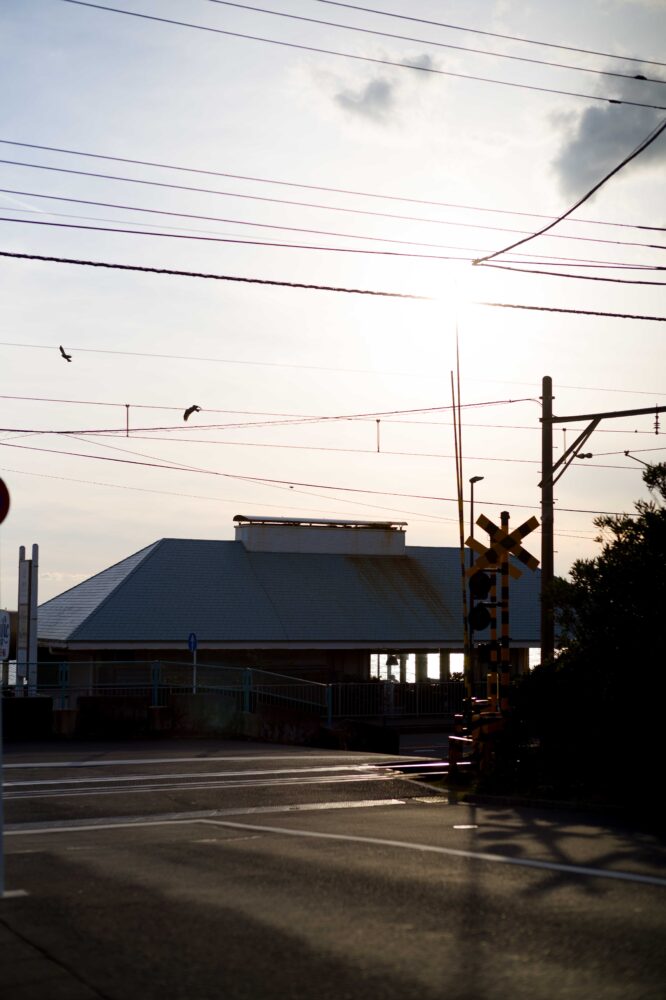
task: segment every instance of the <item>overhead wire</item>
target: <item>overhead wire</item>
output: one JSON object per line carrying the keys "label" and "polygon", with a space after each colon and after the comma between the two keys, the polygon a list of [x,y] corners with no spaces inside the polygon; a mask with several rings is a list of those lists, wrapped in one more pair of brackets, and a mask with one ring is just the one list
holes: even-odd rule
{"label": "overhead wire", "polygon": [[[348,454],[366,454],[406,458],[424,458],[442,460],[451,460],[456,457],[452,454],[393,450],[382,447],[380,451],[375,448],[359,448],[268,442],[237,441],[214,439],[208,440],[189,437],[184,441],[173,438],[139,434],[132,432],[129,439],[184,444],[199,444],[251,448],[260,448]],[[10,428],[0,428],[0,432],[13,432],[30,436],[40,436],[45,435],[64,436],[90,443],[96,442],[103,437],[117,438],[124,435],[124,431],[120,429],[109,432],[95,431],[77,432],[71,431],[25,430]],[[541,461],[537,459],[517,458],[513,456],[495,456],[466,454],[465,458],[471,461],[495,462],[534,465],[540,466]],[[590,469],[612,469],[623,470],[634,467],[602,464],[594,462],[586,461],[582,467]],[[599,456],[624,454],[624,451],[596,452],[595,457]],[[665,446],[657,449],[631,449],[637,451],[657,451],[666,450]],[[129,453],[147,457],[140,452],[129,451]]]}
{"label": "overhead wire", "polygon": [[475,265],[484,264],[502,254],[506,253],[546,233],[560,222],[568,217],[578,208],[588,200],[606,183],[646,149],[666,130],[666,118],[660,124],[653,129],[638,145],[632,152],[623,158],[621,162],[608,172],[591,188],[568,209],[563,213],[536,232],[502,249],[498,250],[475,261]]}
{"label": "overhead wire", "polygon": [[[216,470],[193,468],[180,468],[158,462],[139,461],[135,459],[126,459],[105,455],[95,455],[59,449],[52,449],[31,445],[20,445],[0,440],[0,447],[10,448],[83,458],[89,460],[102,461],[175,471],[194,472],[242,481],[269,485],[303,487],[317,489],[329,489],[346,493],[357,493],[456,503],[458,498],[417,494],[306,482],[294,480],[229,473]],[[621,512],[595,510],[589,509],[558,508],[566,512],[589,513],[600,515],[619,516]],[[509,506],[522,509],[533,509],[533,505],[488,500],[487,503]]]}
{"label": "overhead wire", "polygon": [[[475,248],[443,245],[421,241],[399,239],[388,237],[286,225],[176,211],[165,209],[156,209],[120,203],[61,196],[10,188],[0,188],[0,193],[37,199],[121,210],[145,214],[212,222],[283,231],[399,244],[440,249],[471,250]],[[618,240],[578,235],[552,234],[553,239],[646,249],[665,250],[666,246],[628,240]],[[501,226],[491,226],[481,223],[471,223],[453,220],[440,220],[430,219],[421,221],[458,228],[479,229],[497,232],[525,233],[525,231]],[[33,210],[5,207],[4,211],[33,211],[41,214],[43,210]],[[317,206],[327,210],[336,206]],[[61,213],[45,212],[45,214],[56,215]],[[86,218],[74,215],[65,217]],[[114,220],[96,220],[92,221],[118,221]]]}
{"label": "overhead wire", "polygon": [[[429,253],[417,253],[399,250],[361,248],[279,242],[213,235],[201,235],[185,232],[160,231],[143,229],[138,230],[123,226],[103,226],[49,221],[45,219],[28,219],[0,216],[0,222],[93,232],[99,232],[161,238],[233,245],[312,251],[328,253],[344,253],[426,260],[453,260],[475,262],[472,256],[457,256]],[[653,271],[666,269],[660,265],[588,260],[557,255],[557,259],[550,255],[531,255],[544,258],[542,265],[552,267],[575,267],[601,269]],[[541,264],[542,260],[515,261],[520,265]],[[455,250],[473,252],[474,248],[450,247]],[[403,242],[378,238],[377,242]],[[359,237],[370,239],[374,237]]]}
{"label": "overhead wire", "polygon": [[314,0],[318,2],[331,6],[379,15],[385,17],[474,34],[525,44],[558,49],[584,54],[610,58],[622,61],[639,62],[659,66],[666,66],[666,63],[641,57],[623,55],[535,39],[463,26],[455,24],[401,14],[345,2],[341,0]]}
{"label": "overhead wire", "polygon": [[666,316],[644,314],[622,313],[606,311],[550,306],[510,303],[488,302],[479,302],[474,304],[497,308],[569,314],[574,315],[589,316],[657,322],[666,322]]}
{"label": "overhead wire", "polygon": [[[468,223],[445,220],[424,216],[414,216],[315,202],[309,202],[209,188],[99,172],[79,170],[72,168],[15,160],[5,158],[0,160],[0,164],[50,172],[68,174],[73,176],[115,181],[184,192],[202,194],[297,207],[394,220],[464,228],[485,229],[491,231],[524,233],[524,230],[515,230],[483,224]],[[586,242],[607,242],[612,245],[614,241],[598,240],[594,237],[570,236],[563,234],[552,234],[552,239],[573,239]],[[589,224],[616,226],[662,231],[655,228],[621,223],[591,222]],[[226,222],[231,220],[219,219]]]}
{"label": "overhead wire", "polygon": [[92,3],[87,0],[60,0],[69,4],[119,14],[153,22],[202,31],[209,33],[319,54],[379,65],[383,65],[447,77],[468,80],[519,89],[584,99],[596,102],[646,108],[657,110],[666,110],[666,106],[598,95],[509,81],[446,70],[420,64],[373,57],[244,33],[231,31],[185,21]]}
{"label": "overhead wire", "polygon": [[[76,156],[168,170],[278,186],[283,186],[374,199],[403,202],[422,205],[518,216],[529,218],[540,218],[553,219],[551,215],[516,210],[423,199],[399,195],[305,183],[191,167],[169,163],[97,153],[64,147],[44,145],[0,138],[0,144]],[[573,221],[595,226],[605,226],[619,228],[633,228],[663,231],[665,227],[656,227],[627,223],[582,218]],[[490,228],[482,224],[479,228]],[[435,221],[418,219],[415,221]],[[333,207],[321,205],[316,207]]]}
{"label": "overhead wire", "polygon": [[260,13],[320,26],[332,27],[367,35],[415,43],[499,59],[569,70],[604,76],[620,78],[641,82],[664,84],[666,80],[658,78],[650,78],[640,75],[539,59],[437,41],[431,38],[418,38],[337,22],[318,19],[226,0],[208,0],[216,5]]}
{"label": "overhead wire", "polygon": [[[482,264],[488,268],[524,274],[548,276],[589,281],[596,281],[637,285],[660,286],[666,284],[666,282],[654,281],[645,279],[631,278],[631,279],[608,277],[597,275],[564,273],[506,264]],[[662,271],[666,269],[660,266],[651,269]]]}
{"label": "overhead wire", "polygon": [[429,297],[411,293],[396,292],[299,282],[230,275],[206,272],[198,272],[181,269],[154,267],[56,256],[0,251],[0,257],[98,268],[123,271],[222,281],[280,287],[304,289],[337,293],[365,295],[369,296],[426,301],[430,301]]}

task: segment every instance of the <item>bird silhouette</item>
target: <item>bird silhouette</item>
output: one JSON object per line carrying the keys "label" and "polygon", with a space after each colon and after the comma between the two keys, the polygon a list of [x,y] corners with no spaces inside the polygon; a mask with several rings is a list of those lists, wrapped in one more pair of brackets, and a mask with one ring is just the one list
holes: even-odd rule
{"label": "bird silhouette", "polygon": [[196,405],[192,405],[185,410],[183,416],[183,421],[187,421],[190,415],[195,412],[200,412],[201,409],[202,408]]}
{"label": "bird silhouette", "polygon": [[64,360],[68,362],[72,362],[72,357],[70,354],[66,353],[62,345],[59,346],[60,353]]}

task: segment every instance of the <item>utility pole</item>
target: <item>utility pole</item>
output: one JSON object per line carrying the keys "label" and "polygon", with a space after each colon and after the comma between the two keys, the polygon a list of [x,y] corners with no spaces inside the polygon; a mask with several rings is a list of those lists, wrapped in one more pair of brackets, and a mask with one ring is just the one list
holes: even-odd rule
{"label": "utility pole", "polygon": [[544,376],[542,382],[542,470],[541,493],[541,568],[540,621],[541,662],[552,659],[554,652],[554,621],[551,588],[554,575],[554,510],[552,461],[553,443],[552,380],[550,376]]}
{"label": "utility pole", "polygon": [[[553,415],[552,379],[545,375],[542,380],[542,478],[539,484],[541,489],[542,539],[541,564],[541,658],[542,662],[552,658],[554,651],[554,620],[551,591],[554,575],[554,508],[553,487],[578,455],[581,449],[603,419],[642,415],[655,415],[655,434],[659,433],[659,413],[666,412],[666,406],[661,406],[615,411],[557,416]],[[553,425],[589,421],[586,427],[564,451],[557,461],[553,463]]]}

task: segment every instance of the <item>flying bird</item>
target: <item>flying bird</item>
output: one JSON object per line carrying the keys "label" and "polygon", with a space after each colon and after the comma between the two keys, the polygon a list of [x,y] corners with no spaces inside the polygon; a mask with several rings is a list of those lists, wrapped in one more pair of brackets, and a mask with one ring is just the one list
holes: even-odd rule
{"label": "flying bird", "polygon": [[65,351],[62,345],[59,345],[60,354],[67,362],[71,362],[72,360],[72,356]]}
{"label": "flying bird", "polygon": [[196,405],[192,405],[185,410],[183,416],[183,421],[187,421],[190,415],[195,412],[200,412],[201,407]]}

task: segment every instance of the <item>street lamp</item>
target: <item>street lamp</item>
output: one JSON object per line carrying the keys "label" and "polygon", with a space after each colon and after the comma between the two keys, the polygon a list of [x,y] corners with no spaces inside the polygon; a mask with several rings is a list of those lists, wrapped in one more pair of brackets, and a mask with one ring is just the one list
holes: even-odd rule
{"label": "street lamp", "polygon": [[[475,476],[470,478],[469,482],[470,484],[470,535],[473,540],[474,535],[474,484],[483,480],[484,476]],[[470,568],[473,563],[474,555],[473,551],[470,547],[469,559]]]}

